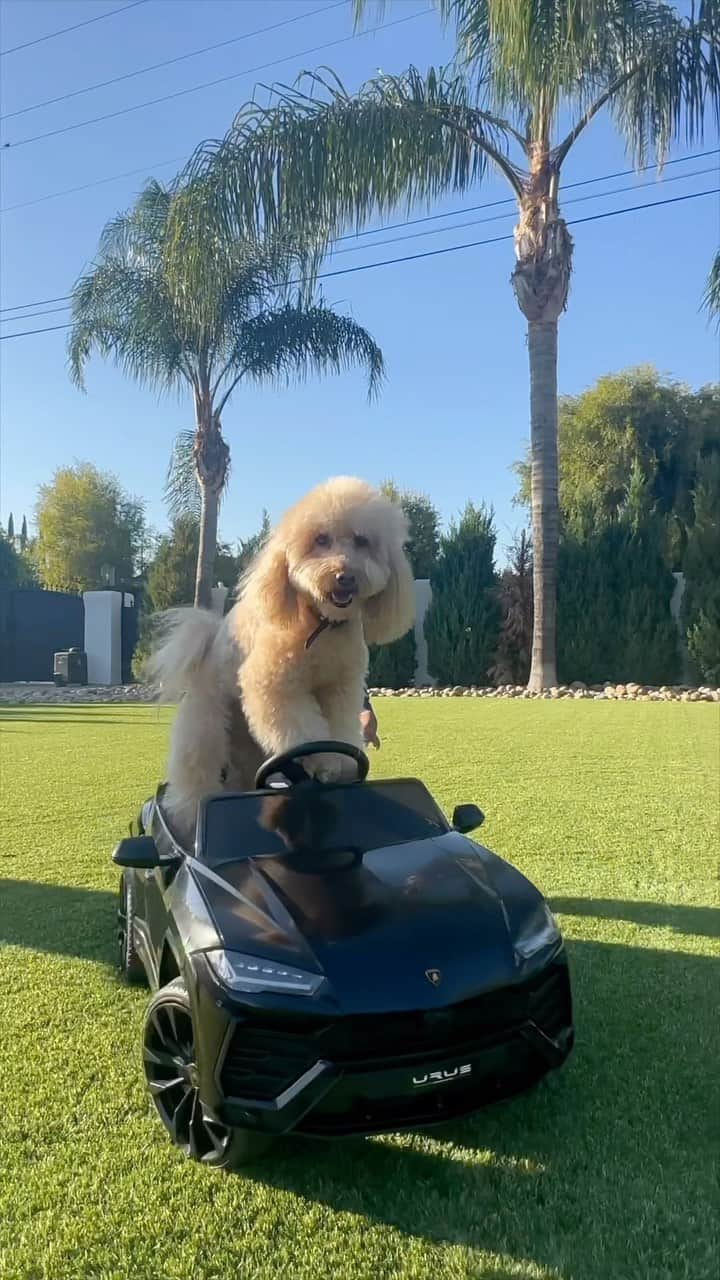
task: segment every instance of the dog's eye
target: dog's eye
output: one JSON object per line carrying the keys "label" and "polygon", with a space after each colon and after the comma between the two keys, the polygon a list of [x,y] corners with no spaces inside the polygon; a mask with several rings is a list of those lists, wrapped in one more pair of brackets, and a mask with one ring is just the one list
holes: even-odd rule
{"label": "dog's eye", "polygon": [[331,544],[331,536],[327,533],[318,533],[315,538],[315,545],[319,547],[329,547]]}
{"label": "dog's eye", "polygon": [[366,549],[369,545],[369,539],[364,535],[356,534],[354,537],[354,544],[357,549]]}

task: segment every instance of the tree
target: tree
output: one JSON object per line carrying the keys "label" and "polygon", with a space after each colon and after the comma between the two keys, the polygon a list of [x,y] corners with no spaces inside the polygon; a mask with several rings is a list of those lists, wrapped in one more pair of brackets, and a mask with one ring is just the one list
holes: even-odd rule
{"label": "tree", "polygon": [[13,588],[19,585],[20,574],[19,565],[19,557],[9,536],[0,530],[0,588]]}
{"label": "tree", "polygon": [[25,553],[28,547],[29,540],[28,537],[28,530],[26,516],[23,514],[20,537],[20,549],[21,553]]}
{"label": "tree", "polygon": [[694,494],[694,521],[689,531],[684,565],[685,587],[682,612],[690,656],[702,679],[720,686],[720,454],[704,459],[699,471]]}
{"label": "tree", "polygon": [[[687,386],[658,374],[651,365],[604,376],[579,396],[559,399],[559,498],[562,520],[572,523],[580,513],[592,508],[600,520],[615,520],[625,504],[628,487],[635,467],[648,487],[648,496],[665,525],[668,566],[674,570],[681,567],[687,530],[692,520],[692,497],[699,463],[712,452],[720,452],[720,384],[709,385],[694,392]],[[520,501],[530,505],[530,457],[515,466],[520,478]]]}
{"label": "tree", "polygon": [[14,519],[11,511],[9,514],[7,525],[7,533],[6,535],[9,542],[14,545],[15,540]]}
{"label": "tree", "polygon": [[[72,378],[82,388],[85,368],[92,351],[113,359],[129,376],[160,391],[186,389],[192,393],[195,411],[191,453],[201,497],[200,532],[194,603],[210,606],[220,496],[227,479],[230,452],[222,431],[222,415],[236,387],[243,381],[275,382],[361,364],[368,369],[370,395],[377,390],[383,374],[383,355],[368,333],[351,319],[336,313],[319,299],[312,300],[304,283],[291,285],[293,273],[302,277],[305,260],[301,240],[279,231],[259,241],[232,237],[207,225],[202,237],[204,290],[197,295],[185,279],[165,269],[170,217],[179,192],[151,180],[132,209],[108,223],[102,235],[97,262],[73,287],[69,353]],[[182,219],[173,222],[172,235],[176,251],[184,238]],[[202,208],[203,193],[196,191],[197,208]]]}
{"label": "tree", "polygon": [[136,558],[142,538],[144,518],[141,504],[127,496],[113,476],[99,471],[88,462],[56,470],[51,484],[41,486],[36,511],[38,533],[33,555],[40,580],[47,589],[63,591],[81,591],[107,586],[106,568],[114,571],[114,582],[119,583],[133,578]]}
{"label": "tree", "polygon": [[439,560],[431,578],[432,600],[425,619],[429,671],[439,683],[469,685],[486,682],[497,645],[500,616],[494,561],[495,535],[493,510],[469,502],[457,522],[452,522],[448,531],[441,539]]}
{"label": "tree", "polygon": [[389,480],[380,485],[381,490],[386,497],[400,505],[407,519],[409,535],[406,550],[416,579],[429,578],[437,561],[440,542],[440,515],[428,495],[410,490],[401,490],[394,481]]}
{"label": "tree", "polygon": [[270,534],[270,521],[268,511],[263,509],[260,529],[248,538],[239,541],[238,550],[236,557],[237,575],[239,579],[262,549]]}
{"label": "tree", "polygon": [[[512,287],[527,324],[530,375],[530,420],[535,609],[531,688],[556,684],[555,638],[558,529],[557,472],[557,327],[567,303],[572,264],[572,240],[560,210],[561,176],[566,159],[596,115],[605,108],[638,164],[653,152],[660,164],[677,136],[689,142],[702,135],[704,113],[720,114],[719,0],[701,0],[688,19],[661,0],[534,0],[435,0],[444,20],[455,24],[458,57],[453,68],[377,76],[353,96],[332,75],[312,76],[309,88],[277,89],[276,103],[264,109],[253,102],[242,109],[224,141],[202,145],[188,168],[203,190],[210,188],[214,226],[250,229],[282,225],[322,227],[327,244],[347,222],[357,227],[408,202],[468,191],[491,168],[505,179],[518,207]],[[175,259],[202,285],[202,236],[209,229],[198,211],[194,238]],[[369,7],[366,0],[354,0],[358,18]]]}
{"label": "tree", "polygon": [[680,660],[677,628],[669,607],[676,583],[665,561],[664,526],[656,511],[649,488],[638,466],[634,468],[619,517],[611,521],[590,507],[571,521],[564,531],[560,545],[558,663],[559,678],[566,683],[578,679],[591,683],[610,682],[671,683],[678,678]]}
{"label": "tree", "polygon": [[533,611],[532,580],[532,555],[530,539],[524,528],[512,543],[510,564],[500,575],[499,592],[501,620],[498,643],[494,665],[490,671],[490,677],[495,685],[526,684],[529,675],[532,645]]}

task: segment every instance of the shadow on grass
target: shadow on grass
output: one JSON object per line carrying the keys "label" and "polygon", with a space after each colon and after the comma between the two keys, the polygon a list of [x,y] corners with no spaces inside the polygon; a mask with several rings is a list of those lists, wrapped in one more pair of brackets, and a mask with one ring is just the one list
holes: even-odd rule
{"label": "shadow on grass", "polygon": [[671,928],[677,932],[690,936],[720,938],[720,909],[687,905],[675,905],[643,901],[626,901],[611,899],[555,898],[550,901],[551,909],[560,914],[620,921],[655,927]]}
{"label": "shadow on grass", "polygon": [[[68,704],[61,704],[56,708],[48,705],[0,706],[0,723],[27,723],[72,724],[85,723],[99,725],[124,725],[143,726],[142,716],[123,714],[106,715],[110,706],[120,704],[99,704],[98,709],[102,714],[92,714],[88,704],[78,704],[78,708]],[[163,722],[160,709],[150,704],[137,704],[140,709],[148,713],[147,724],[152,725]]]}
{"label": "shadow on grass", "polygon": [[113,964],[116,958],[116,925],[117,897],[114,893],[83,888],[8,879],[0,879],[0,943],[16,945],[35,950]]}
{"label": "shadow on grass", "polygon": [[267,1161],[246,1172],[256,1181],[389,1226],[406,1235],[489,1250],[559,1271],[567,1280],[647,1280],[715,1276],[712,1225],[706,1213],[700,1228],[692,1206],[711,1203],[715,1154],[706,1126],[717,1048],[712,1045],[719,963],[708,957],[576,941],[570,945],[578,1041],[566,1066],[529,1093],[429,1132],[441,1145],[370,1141],[349,1144],[283,1143]]}
{"label": "shadow on grass", "polygon": [[[359,1216],[413,1238],[486,1250],[516,1260],[513,1267],[457,1272],[477,1277],[530,1276],[534,1265],[571,1280],[704,1280],[716,1275],[712,1215],[706,1212],[714,1197],[715,1148],[706,1118],[713,1113],[712,1075],[718,1055],[715,1009],[720,963],[708,956],[573,940],[569,945],[578,1043],[567,1064],[530,1093],[431,1131],[429,1137],[325,1143],[296,1140],[279,1143],[264,1161],[244,1171],[243,1177],[340,1212]],[[0,939],[38,950],[114,963],[115,899],[112,893],[6,880],[0,882]],[[666,924],[679,911],[686,933],[692,908],[660,908],[656,923]],[[623,919],[627,903],[605,903],[608,914]]]}

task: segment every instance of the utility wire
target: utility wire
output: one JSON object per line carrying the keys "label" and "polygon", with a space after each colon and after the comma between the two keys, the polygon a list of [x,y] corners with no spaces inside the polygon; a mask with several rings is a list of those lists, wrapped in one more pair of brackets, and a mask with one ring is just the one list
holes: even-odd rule
{"label": "utility wire", "polygon": [[[368,251],[387,244],[393,245],[428,236],[465,229],[498,221],[514,216],[514,211],[507,211],[487,218],[475,219],[449,227],[442,227],[414,233],[376,242],[371,245],[363,244],[335,251],[330,249],[330,256],[335,257],[346,253]],[[620,187],[606,192],[597,192],[565,201],[564,206],[608,197],[653,186],[653,181],[641,184]],[[50,308],[46,310],[35,311],[29,310],[20,315],[15,315],[8,317],[0,317],[0,322],[27,320],[68,311],[70,307],[68,302],[63,306]],[[715,168],[705,168],[683,175],[678,175],[666,181],[676,181],[715,172]]]}
{"label": "utility wire", "polygon": [[168,67],[249,39],[255,36],[269,33],[320,14],[327,13],[344,6],[347,0],[336,0],[336,3],[316,8],[283,20],[189,52],[69,92],[1,115],[0,121],[7,120],[107,87]]}
{"label": "utility wire", "polygon": [[[348,239],[353,239],[378,234],[383,231],[416,225],[441,218],[457,216],[464,213],[480,211],[509,203],[515,204],[515,196],[464,208],[417,219],[410,219],[361,232],[348,234],[337,237],[333,243],[339,243]],[[656,165],[647,165],[638,170],[631,169],[609,174],[599,175],[563,185],[563,191],[597,183],[654,169]],[[71,294],[10,306],[0,307],[0,314],[12,311],[23,311],[57,302],[68,301]],[[668,162],[666,167],[720,153],[720,147],[676,159]],[[673,178],[668,180],[676,180],[715,170],[697,170],[688,174],[679,175],[678,179]],[[145,168],[131,171],[130,174],[145,172]],[[610,193],[599,193],[598,198],[603,196]],[[640,186],[649,186],[654,184],[647,183]],[[12,317],[18,320],[22,317]],[[637,189],[633,185],[630,189]],[[374,248],[372,244],[367,248]]]}
{"label": "utility wire", "polygon": [[[463,214],[480,211],[509,203],[516,204],[516,196],[512,196],[472,206],[465,206],[457,210],[404,220],[361,231],[347,233],[337,238],[337,242],[369,236],[407,226],[418,225],[443,218],[459,216]],[[562,183],[561,192],[588,185],[617,179],[659,169],[655,163],[567,183]],[[720,148],[712,148],[664,162],[664,168],[720,154]]]}
{"label": "utility wire", "polygon": [[132,2],[118,8],[105,12],[94,17],[36,38],[11,47],[11,48],[0,51],[0,56],[6,56],[13,53],[39,44],[76,30],[137,7],[148,2],[148,0],[132,0]]}
{"label": "utility wire", "polygon": [[[505,234],[495,237],[389,259],[347,268],[319,273],[314,279],[321,280],[343,276],[381,267],[439,256],[464,250],[512,240],[512,234]],[[606,219],[628,213],[642,211],[661,206],[672,205],[711,195],[720,194],[720,187],[699,192],[645,203],[575,219],[567,224],[570,227]],[[0,341],[53,331],[64,330],[73,326],[69,323],[3,335],[0,335]],[[292,285],[306,282],[302,280],[288,282]]]}
{"label": "utility wire", "polygon": [[78,130],[93,124],[117,118],[139,110],[173,100],[225,83],[304,57],[324,51],[377,32],[393,28],[434,12],[430,7],[404,17],[363,30],[311,48],[300,51],[227,75],[120,109],[13,142],[5,142],[2,148],[15,150],[23,146]]}
{"label": "utility wire", "polygon": [[[386,245],[401,243],[405,241],[456,231],[505,219],[515,215],[513,209],[484,218],[471,220],[443,227],[437,227],[376,241],[371,244],[356,245],[330,251],[334,257],[349,253],[367,251]],[[606,191],[590,193],[586,195],[574,197],[563,201],[563,208],[575,204],[609,197],[656,186],[656,182],[652,180],[648,182],[628,184]],[[713,166],[692,171],[688,173],[675,175],[664,180],[665,184],[717,172],[717,168]],[[515,199],[510,197],[514,204]]]}

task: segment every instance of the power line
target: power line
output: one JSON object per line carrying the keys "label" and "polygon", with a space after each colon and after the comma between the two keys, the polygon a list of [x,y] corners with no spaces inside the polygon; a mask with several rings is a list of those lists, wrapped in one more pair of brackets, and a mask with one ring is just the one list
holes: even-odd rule
{"label": "power line", "polygon": [[147,176],[151,171],[173,164],[179,164],[187,159],[187,153],[182,155],[152,163],[132,170],[117,174],[39,197],[0,208],[0,214],[24,208],[35,205],[64,196],[77,193],[142,173]]}
{"label": "power line", "polygon": [[[417,219],[408,219],[394,224],[390,224],[367,231],[343,235],[336,238],[333,243],[337,244],[348,239],[353,239],[378,234],[383,231],[416,225],[441,218],[457,216],[461,214],[485,210],[509,203],[515,204],[515,196]],[[647,165],[638,170],[631,169],[609,174],[599,175],[563,185],[563,190],[567,190],[611,180],[615,178],[648,171],[655,168],[655,165]],[[12,311],[23,311],[57,302],[67,301],[72,296],[68,294],[57,297],[39,300],[0,308],[0,314]],[[720,147],[696,153],[667,162],[667,167],[720,153]],[[667,180],[672,181],[688,178],[713,170],[699,170]],[[117,177],[131,176],[141,172],[147,172],[147,168],[159,167],[157,164],[128,172]],[[396,237],[391,243],[415,237]],[[620,192],[599,193],[598,198]],[[645,182],[642,187],[654,185]],[[459,229],[456,226],[445,230]],[[638,189],[633,186],[625,189]],[[467,225],[479,225],[475,222]],[[376,245],[369,245],[371,250]],[[170,163],[174,161],[168,161],[160,163]],[[572,201],[562,203],[574,203]],[[11,317],[17,319],[22,317]]]}
{"label": "power line", "polygon": [[[462,250],[512,240],[512,234],[506,234],[484,240],[480,240],[404,256],[318,274],[318,280],[340,276],[378,267],[438,256]],[[655,201],[589,216],[569,222],[567,226],[573,226],[588,222],[604,219],[626,213],[689,200],[712,194],[720,194],[720,187],[701,192]],[[303,281],[295,281],[294,283],[303,283]]]}
{"label": "power line", "polygon": [[149,0],[134,0],[130,3],[75,24],[22,43],[5,50],[0,51],[0,56],[6,56],[10,54],[33,46],[100,21],[115,15],[135,8],[147,3]]}
{"label": "power line", "polygon": [[[332,256],[353,252],[369,251],[386,244],[397,244],[431,235],[450,232],[486,224],[514,216],[514,210],[484,218],[471,220],[454,226],[437,228],[396,237],[369,245],[364,244],[331,252]],[[613,190],[574,198],[563,203],[567,205],[606,198],[623,193],[653,186],[652,182],[622,187]],[[0,315],[0,322],[26,320],[67,311],[71,308],[67,302],[64,306],[37,311],[27,310],[23,314],[4,318]],[[715,168],[705,168],[671,178],[665,181],[678,181],[715,172]]]}
{"label": "power line", "polygon": [[48,106],[56,104],[173,65],[260,35],[269,33],[323,13],[328,13],[340,7],[345,7],[345,0],[338,0],[332,4],[323,6],[283,20],[186,53],[82,88],[0,115],[0,121],[8,120]]}
{"label": "power line", "polygon": [[36,135],[13,142],[4,142],[3,149],[14,149],[77,130],[93,124],[117,118],[136,111],[185,96],[265,70],[297,59],[324,51],[377,32],[393,28],[434,12],[430,7],[401,18],[369,28],[335,40],[276,59],[190,87],[149,100]]}
{"label": "power line", "polygon": [[[321,280],[352,274],[376,268],[434,257],[469,249],[512,240],[512,234],[504,234],[499,236],[423,252],[342,269],[319,273],[314,279]],[[688,201],[710,195],[720,194],[720,187],[700,192],[654,201],[596,214],[573,220],[566,225],[570,227],[601,220],[625,214]],[[73,326],[69,323],[3,335],[0,335],[0,341],[36,334],[67,329]],[[294,284],[305,283],[301,280],[288,282]]]}
{"label": "power line", "polygon": [[[505,219],[516,214],[514,209],[485,218],[476,219],[444,227],[436,227],[423,231],[419,231],[366,244],[356,245],[332,251],[334,257],[349,253],[367,251],[386,245],[401,243],[408,240],[456,231]],[[651,181],[643,183],[629,184],[607,191],[595,192],[582,196],[574,197],[563,201],[563,208],[570,205],[614,196],[655,186],[656,182]],[[666,184],[717,172],[714,166],[668,177],[665,181]],[[511,197],[513,204],[516,198]]]}
{"label": "power line", "polygon": [[[516,196],[511,196],[473,206],[465,206],[457,210],[405,220],[357,232],[351,232],[338,237],[336,243],[344,240],[361,238],[408,226],[417,225],[448,217],[453,217],[510,203],[516,204]],[[637,168],[629,168],[625,170],[568,183],[563,183],[561,190],[565,191],[588,185],[657,170],[657,164],[650,164]],[[720,148],[713,148],[665,162],[664,168],[720,154]]]}

